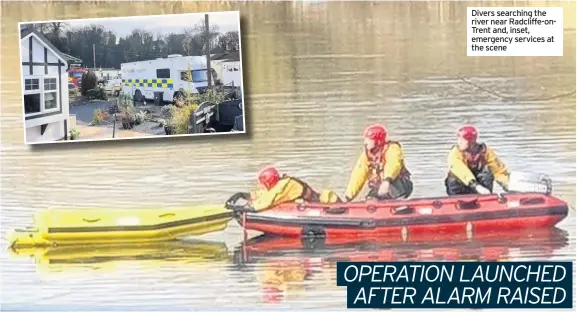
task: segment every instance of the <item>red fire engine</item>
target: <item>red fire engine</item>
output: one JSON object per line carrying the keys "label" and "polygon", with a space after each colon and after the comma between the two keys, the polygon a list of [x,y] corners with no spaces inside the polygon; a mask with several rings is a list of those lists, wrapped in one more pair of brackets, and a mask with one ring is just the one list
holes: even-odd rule
{"label": "red fire engine", "polygon": [[71,65],[69,69],[67,70],[69,78],[68,77],[68,82],[74,84],[75,88],[80,88],[82,78],[83,74],[86,70],[78,65],[77,66]]}

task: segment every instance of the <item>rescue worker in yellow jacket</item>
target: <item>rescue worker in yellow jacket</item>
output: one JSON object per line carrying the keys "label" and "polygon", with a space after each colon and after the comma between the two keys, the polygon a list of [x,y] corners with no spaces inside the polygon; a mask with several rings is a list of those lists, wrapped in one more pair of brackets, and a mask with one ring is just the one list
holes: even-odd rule
{"label": "rescue worker in yellow jacket", "polygon": [[449,172],[445,181],[446,191],[448,195],[470,194],[489,194],[493,192],[493,185],[495,181],[507,190],[509,179],[509,171],[507,167],[497,156],[494,151],[485,144],[477,142],[478,134],[477,129],[469,124],[460,128],[457,132],[458,140],[457,145],[450,150],[447,160]]}
{"label": "rescue worker in yellow jacket", "polygon": [[397,141],[389,141],[385,127],[379,124],[375,124],[366,128],[364,132],[364,148],[351,174],[345,196],[346,201],[352,201],[359,193],[368,180],[369,192],[367,197],[381,200],[392,199],[406,198],[410,196],[413,190],[413,184],[411,180],[410,173],[405,165],[404,155],[402,147]]}
{"label": "rescue worker in yellow jacket", "polygon": [[265,210],[273,207],[279,204],[292,202],[334,203],[341,201],[335,193],[331,191],[324,191],[319,193],[307,184],[299,179],[285,175],[281,177],[278,171],[273,167],[266,167],[259,172],[258,179],[261,189],[258,191],[251,192],[251,201],[250,205],[257,211]]}

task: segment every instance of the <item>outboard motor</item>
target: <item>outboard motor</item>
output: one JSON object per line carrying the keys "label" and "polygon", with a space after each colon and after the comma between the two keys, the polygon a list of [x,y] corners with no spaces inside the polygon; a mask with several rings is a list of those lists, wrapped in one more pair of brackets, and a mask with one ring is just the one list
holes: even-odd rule
{"label": "outboard motor", "polygon": [[530,173],[516,172],[511,172],[509,178],[508,192],[529,193],[537,193],[552,194],[552,182],[548,175],[542,174]]}

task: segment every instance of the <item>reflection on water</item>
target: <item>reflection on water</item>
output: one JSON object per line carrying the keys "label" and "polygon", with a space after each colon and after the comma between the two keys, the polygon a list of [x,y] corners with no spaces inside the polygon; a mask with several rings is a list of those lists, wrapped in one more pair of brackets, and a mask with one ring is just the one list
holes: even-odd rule
{"label": "reflection on water", "polygon": [[[484,261],[549,260],[569,243],[568,232],[560,229],[519,232],[504,232],[497,234],[485,234],[468,239],[466,234],[431,238],[423,237],[411,237],[405,240],[396,237],[373,239],[303,239],[268,236],[257,236],[229,250],[225,244],[199,240],[129,246],[78,247],[12,250],[13,258],[27,258],[43,281],[58,285],[90,280],[95,284],[105,280],[113,286],[132,272],[135,279],[147,279],[147,275],[167,277],[171,279],[161,284],[179,288],[200,291],[185,303],[197,305],[196,301],[222,285],[213,285],[219,274],[227,275],[230,289],[243,288],[239,296],[248,296],[256,304],[305,304],[310,296],[344,298],[343,289],[336,288],[336,261]],[[139,287],[138,295],[144,287],[149,295],[156,295],[157,287],[148,285]],[[343,303],[333,300],[333,307],[340,307]],[[194,287],[202,280],[202,288]],[[132,290],[123,290],[129,294]],[[87,303],[93,300],[84,299]]]}
{"label": "reflection on water", "polygon": [[34,258],[38,269],[45,272],[51,272],[68,271],[74,267],[98,270],[104,269],[110,264],[124,263],[129,262],[148,263],[165,262],[198,263],[224,261],[228,260],[228,250],[225,243],[197,241],[184,242],[178,241],[176,242],[154,243],[142,245],[99,245],[95,246],[32,248],[9,249],[14,257],[29,257]]}
{"label": "reflection on water", "polygon": [[504,261],[516,256],[511,251],[520,252],[519,256],[528,252],[533,252],[545,258],[551,257],[554,251],[568,245],[568,232],[555,228],[535,231],[515,232],[506,232],[478,235],[473,238],[468,238],[466,233],[459,235],[441,235],[433,238],[425,236],[419,237],[410,237],[406,241],[400,237],[367,239],[337,238],[323,240],[319,239],[297,239],[285,237],[268,237],[264,235],[253,238],[241,244],[235,252],[235,257],[239,263],[256,263],[288,257],[321,258],[325,261],[331,262],[342,261],[456,261],[460,260],[483,261]]}
{"label": "reflection on water", "polygon": [[466,235],[440,238],[432,242],[425,237],[409,239],[406,243],[401,239],[391,241],[375,240],[371,241],[338,239],[330,241],[314,240],[302,240],[291,238],[268,237],[264,236],[255,238],[241,245],[235,252],[235,260],[243,272],[253,272],[257,275],[265,303],[289,301],[291,297],[308,289],[325,292],[339,290],[336,286],[336,261],[343,261],[514,261],[524,257],[530,257],[535,260],[548,260],[560,249],[568,245],[567,232],[558,229],[533,232],[517,233],[503,233],[499,235],[488,235],[467,240]]}
{"label": "reflection on water", "polygon": [[[443,195],[446,153],[454,141],[454,131],[461,123],[474,123],[480,128],[482,140],[490,144],[512,169],[547,173],[554,179],[554,193],[575,207],[575,2],[564,2],[564,57],[466,57],[466,7],[510,4],[459,2],[333,2],[329,3],[131,2],[110,4],[101,2],[2,3],[2,112],[1,116],[2,180],[2,237],[8,228],[28,225],[35,210],[49,206],[134,207],[134,202],[152,206],[174,206],[224,202],[231,194],[249,188],[259,167],[272,163],[314,185],[343,192],[351,168],[358,155],[362,130],[370,122],[378,121],[386,125],[393,139],[403,142],[407,163],[415,179],[414,197]],[[30,149],[23,145],[17,26],[18,21],[233,10],[240,9],[243,22],[242,47],[248,129],[251,135],[203,139],[88,144]],[[339,258],[410,259],[457,259],[510,260],[552,259],[575,260],[575,210],[559,225],[562,235],[536,234],[530,239],[515,237],[448,242],[446,237],[432,244],[377,242],[340,245],[335,249],[325,245],[310,251],[289,242],[275,242],[269,251],[261,250],[265,240],[245,245],[246,254],[235,251],[243,233],[234,223],[224,232],[201,237],[206,241],[131,249],[75,250],[71,259],[55,250],[36,252],[32,261],[2,253],[3,307],[32,306],[53,307],[75,305],[98,309],[153,308],[250,308],[254,306],[304,308],[344,308],[344,289],[336,289],[331,261]],[[535,6],[557,6],[556,2],[529,3]],[[530,4],[515,2],[516,7]]]}

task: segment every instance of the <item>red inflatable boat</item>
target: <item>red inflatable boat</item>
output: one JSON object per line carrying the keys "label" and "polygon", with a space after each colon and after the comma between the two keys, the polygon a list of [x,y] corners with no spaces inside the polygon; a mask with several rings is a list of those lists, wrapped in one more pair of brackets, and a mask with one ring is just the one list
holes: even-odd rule
{"label": "red inflatable boat", "polygon": [[353,236],[398,236],[405,237],[415,235],[466,232],[466,233],[521,229],[542,228],[552,227],[566,217],[568,213],[567,203],[553,196],[540,193],[509,193],[501,195],[465,195],[435,198],[426,198],[407,200],[373,201],[330,204],[307,203],[303,204],[292,203],[282,204],[262,212],[248,212],[245,206],[236,206],[232,203],[244,196],[240,193],[234,195],[227,203],[228,208],[236,211],[236,218],[240,225],[249,230],[254,230],[270,234],[290,236],[322,236],[326,237]]}
{"label": "red inflatable boat", "polygon": [[413,236],[407,241],[403,242],[399,240],[384,240],[380,238],[350,238],[340,237],[331,239],[327,238],[311,238],[301,239],[293,237],[264,235],[250,239],[242,244],[235,252],[235,260],[246,263],[274,260],[297,259],[322,259],[329,262],[346,261],[457,261],[461,260],[496,261],[509,257],[512,250],[516,251],[518,258],[527,255],[538,255],[542,257],[550,257],[558,250],[569,245],[568,232],[555,228],[544,228],[539,230],[515,231],[507,231],[496,233],[479,233],[471,240],[461,233],[455,235],[447,234],[435,236],[435,240],[430,240],[424,235],[417,237]]}

